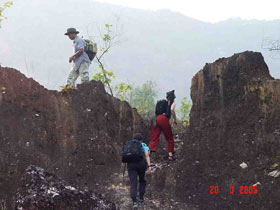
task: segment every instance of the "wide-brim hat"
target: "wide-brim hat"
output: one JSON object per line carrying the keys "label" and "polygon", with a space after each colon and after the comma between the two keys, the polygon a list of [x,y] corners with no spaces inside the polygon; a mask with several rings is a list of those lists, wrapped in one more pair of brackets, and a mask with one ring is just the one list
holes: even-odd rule
{"label": "wide-brim hat", "polygon": [[72,33],[77,34],[80,32],[78,31],[74,28],[68,28],[66,33],[63,35],[68,35]]}

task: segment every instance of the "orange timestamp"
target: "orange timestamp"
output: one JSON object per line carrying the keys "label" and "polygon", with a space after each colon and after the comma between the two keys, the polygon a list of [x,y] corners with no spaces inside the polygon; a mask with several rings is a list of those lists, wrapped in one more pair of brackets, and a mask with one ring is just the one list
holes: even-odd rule
{"label": "orange timestamp", "polygon": [[[258,193],[257,186],[240,186],[238,192],[239,190],[239,194],[256,194]],[[215,194],[219,194],[219,186],[210,186],[210,194],[215,195]],[[229,186],[229,191],[230,189],[229,193],[231,194],[234,194],[235,192],[235,187],[233,186]]]}

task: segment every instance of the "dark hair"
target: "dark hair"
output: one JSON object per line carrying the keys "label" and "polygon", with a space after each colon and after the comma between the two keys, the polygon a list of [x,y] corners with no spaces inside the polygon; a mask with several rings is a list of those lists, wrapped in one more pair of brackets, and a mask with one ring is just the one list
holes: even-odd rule
{"label": "dark hair", "polygon": [[133,139],[141,141],[142,139],[143,141],[143,137],[140,133],[136,133],[135,135],[134,133]]}
{"label": "dark hair", "polygon": [[173,90],[166,93],[166,95],[167,100],[168,100],[172,103],[169,105],[173,104],[174,101],[176,97],[175,94],[175,90]]}

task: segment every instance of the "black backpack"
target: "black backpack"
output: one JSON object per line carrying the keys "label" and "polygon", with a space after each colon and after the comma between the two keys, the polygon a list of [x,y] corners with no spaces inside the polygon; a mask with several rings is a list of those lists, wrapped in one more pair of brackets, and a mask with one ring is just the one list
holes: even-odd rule
{"label": "black backpack", "polygon": [[171,110],[169,106],[168,108],[168,102],[165,100],[161,100],[159,101],[158,101],[156,105],[155,114],[158,115],[165,114],[169,119],[171,116]]}
{"label": "black backpack", "polygon": [[143,160],[144,156],[141,142],[137,140],[131,140],[129,141],[128,141],[124,144],[122,152],[122,162],[127,163],[135,162],[139,162],[139,161]]}

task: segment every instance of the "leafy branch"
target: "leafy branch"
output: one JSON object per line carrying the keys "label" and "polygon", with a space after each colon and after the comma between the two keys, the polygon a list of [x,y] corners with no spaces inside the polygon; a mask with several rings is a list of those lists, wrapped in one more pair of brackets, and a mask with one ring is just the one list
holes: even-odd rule
{"label": "leafy branch", "polygon": [[13,2],[11,1],[7,1],[9,2],[5,2],[2,7],[1,5],[0,8],[0,29],[1,27],[1,22],[5,19],[7,18],[3,15],[3,13],[5,10],[13,5]]}
{"label": "leafy branch", "polygon": [[[116,93],[116,95],[120,100],[127,101],[130,103],[131,103],[132,92],[133,88],[130,84],[121,83],[119,84],[115,87]],[[127,94],[130,93],[130,96]]]}
{"label": "leafy branch", "polygon": [[115,75],[114,75],[113,71],[109,71],[105,69],[104,64],[104,59],[105,55],[109,53],[111,48],[121,40],[117,39],[121,37],[121,33],[115,33],[112,29],[113,25],[111,24],[105,24],[104,26],[105,31],[103,33],[99,28],[99,36],[101,39],[101,46],[97,55],[96,54],[96,59],[98,64],[98,68],[101,70],[93,76],[93,79],[96,80],[100,81],[109,89],[110,93],[112,96],[114,95],[112,86],[111,85],[112,80],[115,79]]}

